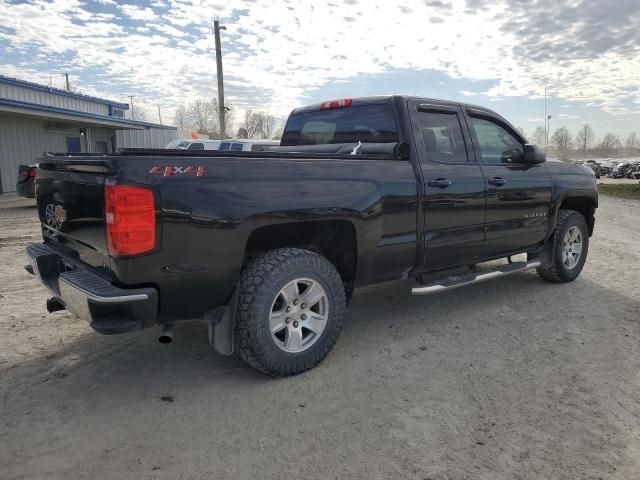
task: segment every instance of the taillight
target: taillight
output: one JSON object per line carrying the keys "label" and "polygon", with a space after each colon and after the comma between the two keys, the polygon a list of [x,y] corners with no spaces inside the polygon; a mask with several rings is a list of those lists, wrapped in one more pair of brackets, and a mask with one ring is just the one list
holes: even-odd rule
{"label": "taillight", "polygon": [[153,250],[156,243],[155,239],[156,233],[154,200],[152,191],[146,188],[123,185],[104,185],[104,205],[107,241],[107,246],[110,256],[120,256],[140,254]]}
{"label": "taillight", "polygon": [[339,99],[323,102],[320,105],[320,110],[323,110],[341,108],[350,107],[352,103],[352,99]]}
{"label": "taillight", "polygon": [[31,177],[35,177],[36,175],[37,169],[35,168],[31,168],[33,169],[30,169],[28,176]]}

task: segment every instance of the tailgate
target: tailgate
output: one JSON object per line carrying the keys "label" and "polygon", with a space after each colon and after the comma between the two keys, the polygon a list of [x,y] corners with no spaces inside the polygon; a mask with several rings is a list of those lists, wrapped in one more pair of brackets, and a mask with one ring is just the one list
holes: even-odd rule
{"label": "tailgate", "polygon": [[109,261],[106,244],[104,217],[104,182],[111,168],[104,161],[83,159],[70,160],[66,160],[48,158],[40,160],[38,175],[36,179],[36,194],[39,218],[42,226],[45,241],[72,257],[96,267],[108,267]]}

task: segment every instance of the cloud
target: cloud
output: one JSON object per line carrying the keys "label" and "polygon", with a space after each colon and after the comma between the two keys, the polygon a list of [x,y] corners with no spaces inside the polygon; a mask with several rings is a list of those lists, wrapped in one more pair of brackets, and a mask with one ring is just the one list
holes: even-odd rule
{"label": "cloud", "polygon": [[166,109],[195,98],[215,96],[215,62],[210,22],[217,17],[228,29],[222,32],[225,84],[229,103],[244,108],[262,108],[284,116],[295,106],[309,101],[317,91],[347,80],[376,75],[400,69],[419,78],[421,72],[435,71],[456,79],[481,80],[493,85],[485,92],[459,91],[463,95],[490,96],[492,101],[515,96],[540,98],[546,80],[551,98],[590,105],[616,115],[640,106],[640,52],[636,26],[640,21],[640,1],[620,0],[607,8],[592,0],[538,0],[534,6],[521,0],[407,0],[403,2],[343,0],[328,4],[279,0],[176,0],[117,5],[111,0],[89,4],[76,0],[32,0],[28,3],[0,0],[0,47],[5,51],[0,73],[10,71],[31,80],[36,72],[65,69],[81,77],[91,70],[109,74],[87,80],[102,96],[109,92],[137,95],[140,101],[161,102]]}
{"label": "cloud", "polygon": [[139,6],[124,4],[119,7],[125,15],[132,19],[142,21],[153,20],[157,19],[153,9],[148,7],[143,8],[137,7]]}

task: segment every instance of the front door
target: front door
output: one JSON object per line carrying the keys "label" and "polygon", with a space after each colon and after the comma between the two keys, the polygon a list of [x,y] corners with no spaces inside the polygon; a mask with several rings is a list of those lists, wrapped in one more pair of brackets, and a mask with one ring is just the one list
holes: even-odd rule
{"label": "front door", "polygon": [[552,182],[545,164],[528,164],[523,162],[524,139],[505,122],[499,118],[486,114],[469,112],[469,123],[477,150],[476,154],[479,159],[487,184],[486,239],[486,255],[496,255],[506,252],[526,249],[542,242],[548,230]]}
{"label": "front door", "polygon": [[457,105],[410,101],[409,108],[424,181],[423,211],[424,217],[423,239],[425,248],[424,267],[430,269],[463,263],[482,254],[484,249],[485,195],[485,181],[480,167],[476,162],[470,138],[460,109]]}

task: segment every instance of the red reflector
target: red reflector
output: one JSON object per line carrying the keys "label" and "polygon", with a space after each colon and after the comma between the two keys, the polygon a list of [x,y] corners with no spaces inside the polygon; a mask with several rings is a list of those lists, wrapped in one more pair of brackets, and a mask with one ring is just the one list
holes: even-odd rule
{"label": "red reflector", "polygon": [[320,103],[320,110],[323,110],[341,108],[350,107],[352,103],[352,99],[337,99],[335,100],[328,101]]}
{"label": "red reflector", "polygon": [[37,169],[33,168],[34,169],[30,169],[29,174],[30,177],[35,177],[36,175]]}
{"label": "red reflector", "polygon": [[104,196],[104,206],[107,242],[107,247],[110,255],[117,256],[140,254],[153,250],[155,246],[155,210],[152,190],[140,187],[121,185],[105,185]]}

